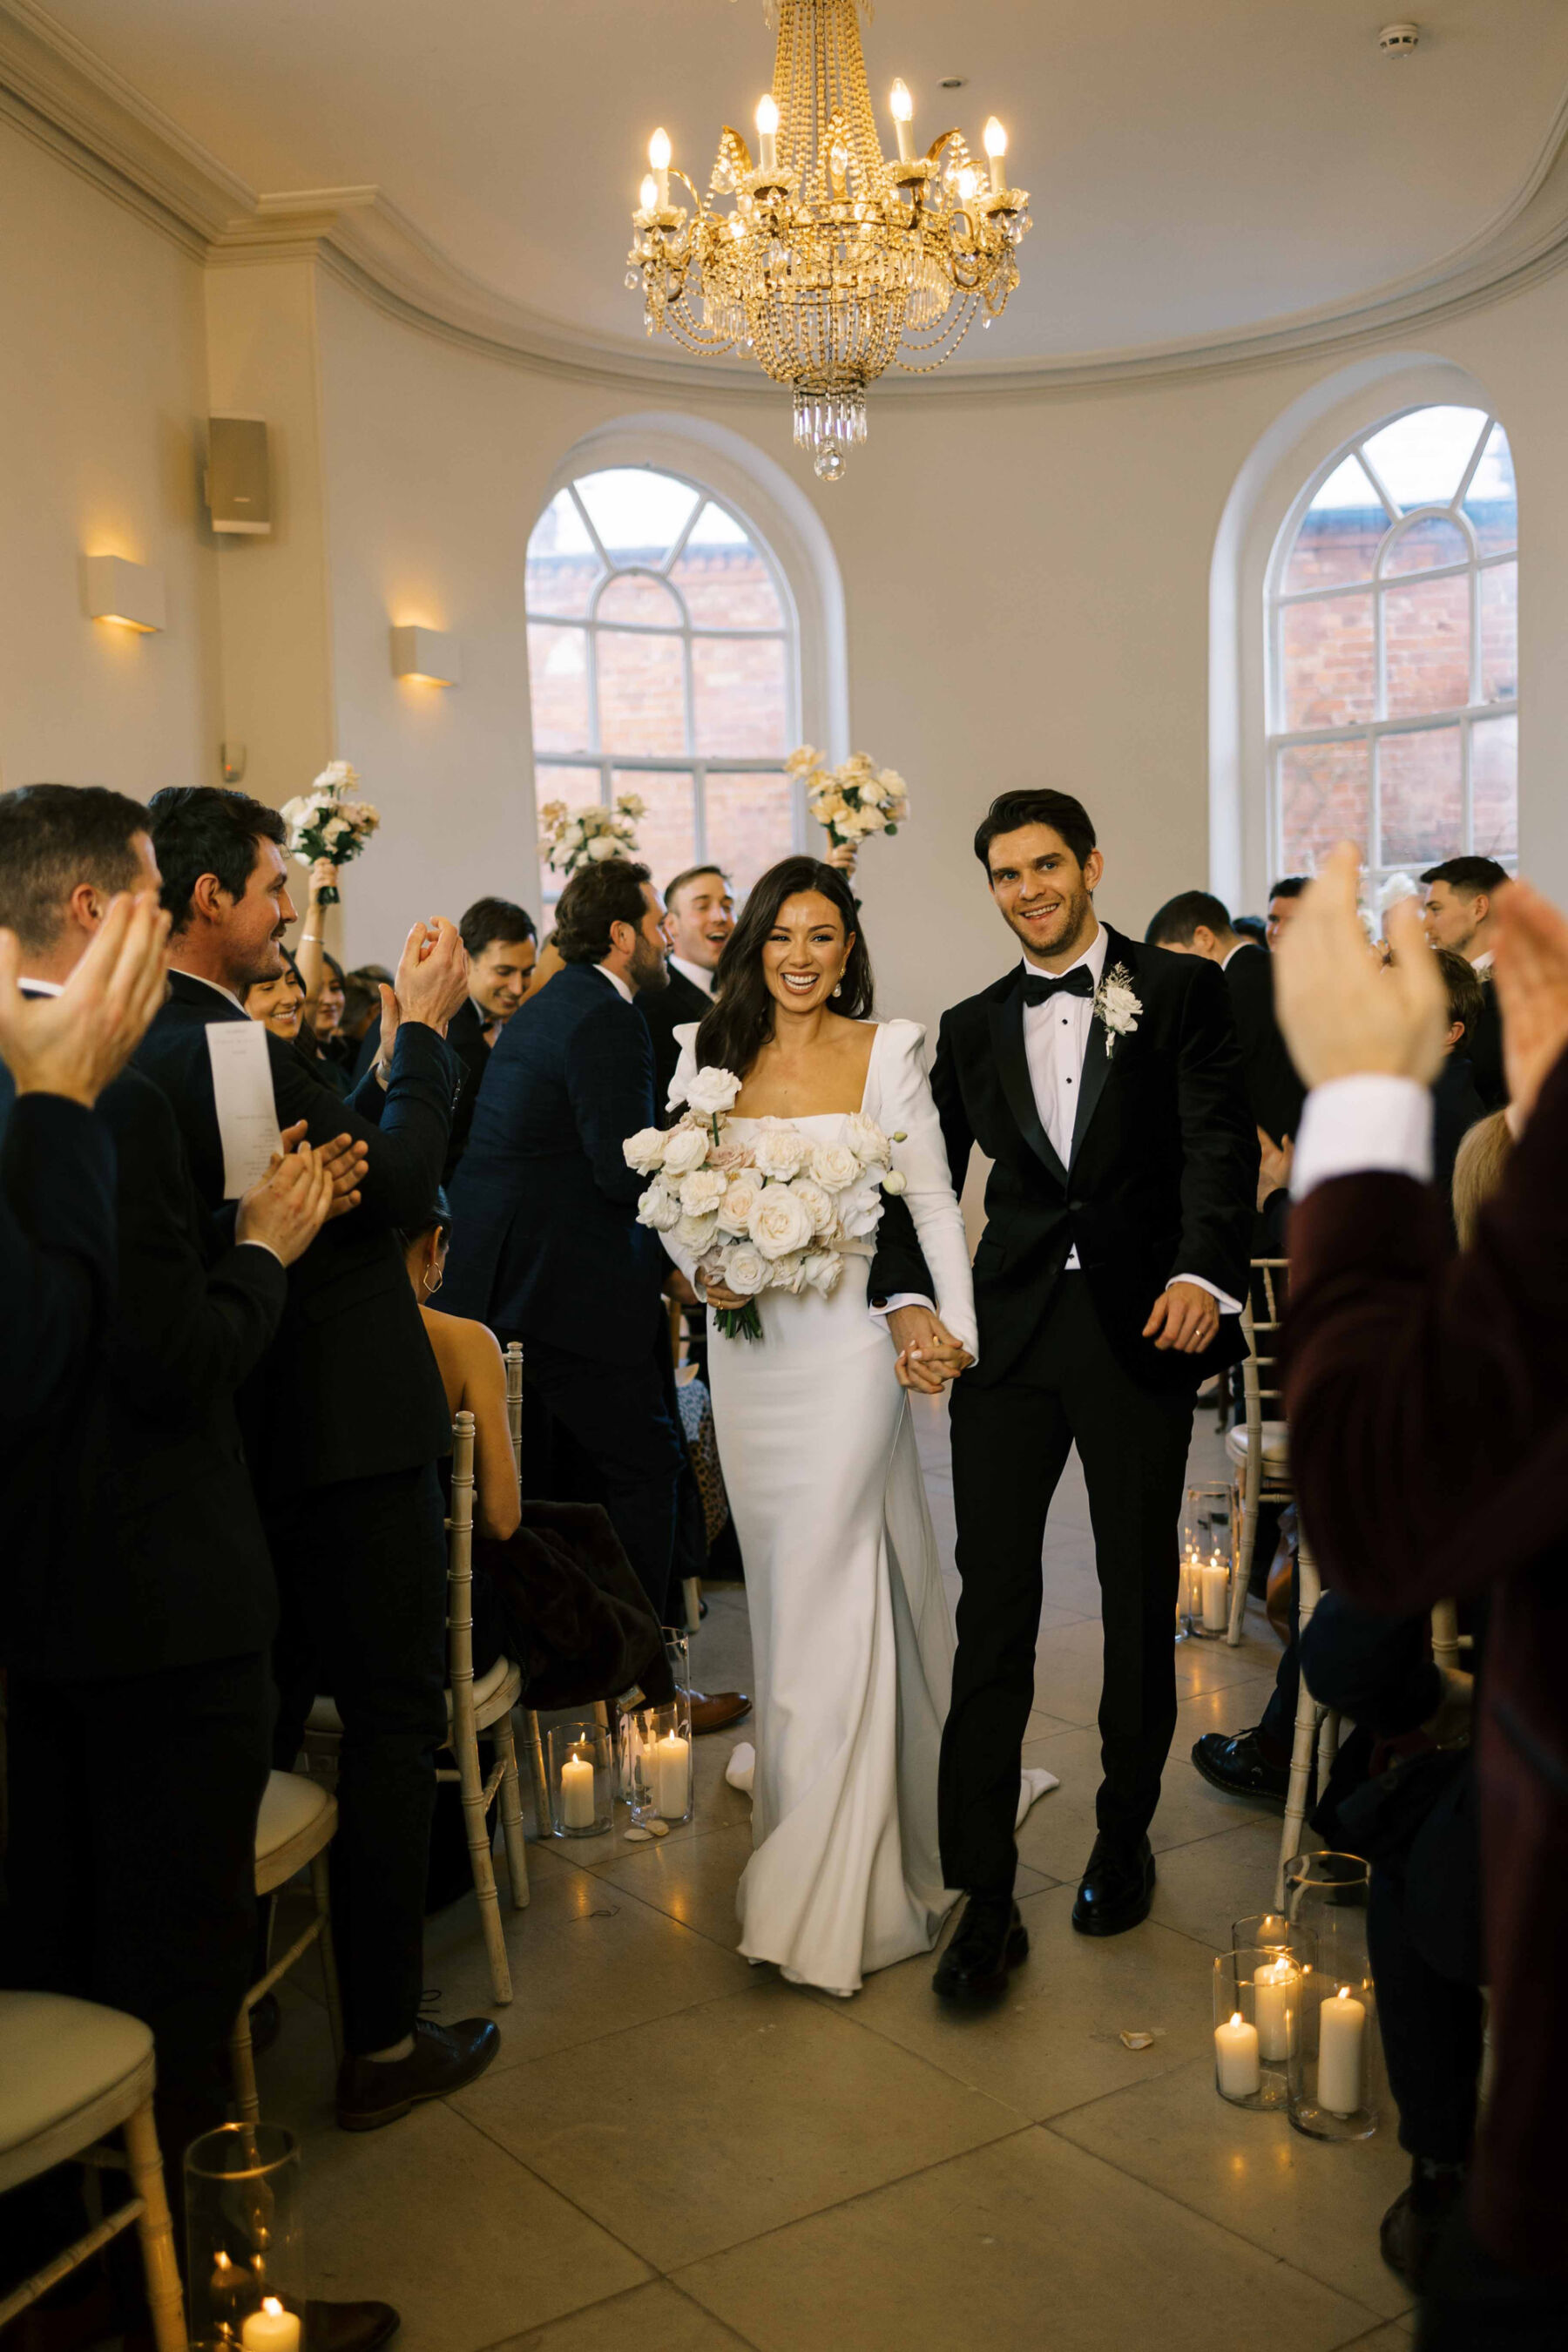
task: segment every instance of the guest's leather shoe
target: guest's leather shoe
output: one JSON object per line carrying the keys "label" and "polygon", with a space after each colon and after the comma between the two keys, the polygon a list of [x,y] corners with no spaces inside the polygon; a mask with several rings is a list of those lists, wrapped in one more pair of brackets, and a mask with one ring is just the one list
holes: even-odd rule
{"label": "guest's leather shoe", "polygon": [[399,2311],[387,2303],[374,2300],[332,2302],[310,2299],[304,2304],[305,2340],[312,2352],[375,2352],[397,2332],[401,2323]]}
{"label": "guest's leather shoe", "polygon": [[369,2131],[400,2119],[416,2104],[450,2095],[483,2074],[500,2048],[500,2034],[493,2021],[475,2018],[445,2027],[422,2019],[414,2026],[414,2050],[405,2059],[388,2061],[346,2056],[340,2069],[337,2089],[337,2119],[341,2128]]}
{"label": "guest's leather shoe", "polygon": [[721,1731],[742,1719],[751,1712],[752,1702],[749,1695],[737,1691],[709,1696],[692,1689],[689,1694],[692,1733],[694,1737]]}
{"label": "guest's leather shoe", "polygon": [[1260,1747],[1256,1727],[1230,1736],[1212,1732],[1199,1737],[1192,1750],[1192,1761],[1201,1776],[1213,1786],[1227,1793],[1263,1801],[1282,1811],[1287,1801],[1289,1769],[1267,1760]]}
{"label": "guest's leather shoe", "polygon": [[932,1987],[940,1998],[955,2002],[981,2003],[995,2000],[1006,1990],[1009,1971],[1028,1957],[1028,1937],[1016,1903],[1009,1899],[970,1896],[963,1916],[933,1975]]}
{"label": "guest's leather shoe", "polygon": [[1103,1937],[1122,1933],[1142,1921],[1149,1914],[1155,1880],[1155,1865],[1147,1837],[1141,1838],[1133,1847],[1119,1843],[1101,1836],[1098,1836],[1080,1883],[1071,1915],[1071,1926],[1081,1934]]}

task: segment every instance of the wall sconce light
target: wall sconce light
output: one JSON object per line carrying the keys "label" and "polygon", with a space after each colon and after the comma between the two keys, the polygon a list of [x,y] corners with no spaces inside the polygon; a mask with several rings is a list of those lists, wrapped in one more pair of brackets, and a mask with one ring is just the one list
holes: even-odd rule
{"label": "wall sconce light", "polygon": [[165,625],[165,595],[162,572],[110,554],[84,558],[87,609],[89,616],[143,633],[162,632]]}
{"label": "wall sconce light", "polygon": [[403,625],[391,629],[394,676],[450,687],[460,682],[461,667],[460,645],[454,635],[416,625]]}

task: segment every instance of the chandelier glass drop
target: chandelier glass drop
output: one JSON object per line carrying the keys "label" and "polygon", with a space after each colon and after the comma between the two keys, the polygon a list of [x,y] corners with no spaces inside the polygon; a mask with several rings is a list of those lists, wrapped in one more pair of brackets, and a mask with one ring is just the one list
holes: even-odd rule
{"label": "chandelier glass drop", "polygon": [[[773,86],[756,107],[757,157],[734,128],[724,127],[705,197],[674,162],[667,132],[653,132],[626,284],[643,292],[647,333],[666,332],[696,353],[750,349],[769,376],[795,391],[795,438],[826,482],[841,478],[848,448],[867,437],[866,387],[890,367],[931,373],[952,356],[983,304],[987,320],[1001,313],[1019,279],[1016,250],[1029,226],[1027,193],[1008,185],[1005,131],[994,116],[984,126],[985,165],[975,163],[960,130],[944,131],[921,155],[914,151],[910,94],[900,79],[889,96],[899,152],[887,160],[878,141],[854,0],[779,0]],[[672,180],[690,197],[689,206],[671,200]]]}

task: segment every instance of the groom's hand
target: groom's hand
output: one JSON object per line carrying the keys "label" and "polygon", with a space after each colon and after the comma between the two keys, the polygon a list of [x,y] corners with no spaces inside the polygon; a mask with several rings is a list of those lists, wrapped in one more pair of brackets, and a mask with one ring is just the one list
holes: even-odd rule
{"label": "groom's hand", "polygon": [[1153,1339],[1158,1349],[1196,1354],[1206,1349],[1217,1334],[1220,1308],[1212,1295],[1197,1285],[1179,1280],[1172,1283],[1156,1301],[1142,1336]]}
{"label": "groom's hand", "polygon": [[895,1371],[900,1386],[924,1393],[939,1393],[945,1382],[967,1369],[973,1360],[930,1307],[912,1304],[891,1311],[886,1321],[896,1350]]}

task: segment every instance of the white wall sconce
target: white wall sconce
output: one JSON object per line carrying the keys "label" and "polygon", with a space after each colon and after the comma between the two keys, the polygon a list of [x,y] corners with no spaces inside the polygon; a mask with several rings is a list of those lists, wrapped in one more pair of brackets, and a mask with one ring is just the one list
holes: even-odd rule
{"label": "white wall sconce", "polygon": [[446,687],[458,684],[461,675],[461,648],[455,635],[417,625],[402,625],[391,629],[394,675]]}
{"label": "white wall sconce", "polygon": [[165,626],[165,599],[163,576],[159,570],[109,554],[84,558],[86,603],[89,617],[142,633],[161,632]]}

